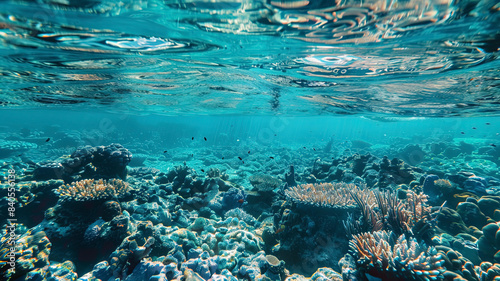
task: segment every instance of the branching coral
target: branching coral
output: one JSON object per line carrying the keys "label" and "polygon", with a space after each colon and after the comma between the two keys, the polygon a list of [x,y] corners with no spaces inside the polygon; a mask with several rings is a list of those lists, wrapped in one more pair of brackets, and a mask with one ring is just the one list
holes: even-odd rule
{"label": "branching coral", "polygon": [[297,203],[308,204],[323,207],[331,207],[355,205],[355,201],[351,195],[354,194],[362,201],[371,203],[375,202],[375,197],[372,191],[362,186],[361,188],[353,184],[341,183],[323,183],[319,184],[304,184],[289,188],[285,192],[286,197]]}
{"label": "branching coral", "polygon": [[362,198],[356,192],[348,191],[362,212],[362,217],[360,221],[356,222],[351,218],[346,224],[346,228],[350,234],[362,232],[372,232],[385,229],[393,231],[396,235],[407,234],[413,235],[413,229],[417,224],[420,228],[416,234],[423,234],[419,232],[425,231],[425,227],[420,226],[426,223],[431,211],[431,207],[426,204],[428,197],[424,194],[417,194],[412,191],[408,191],[404,200],[399,199],[396,194],[388,191],[381,192],[376,190],[373,195],[376,199],[376,204],[367,201]]}
{"label": "branching coral", "polygon": [[348,235],[364,232],[371,232],[383,229],[384,225],[384,215],[387,211],[387,208],[383,208],[386,205],[382,204],[382,210],[376,211],[375,206],[376,205],[373,201],[375,201],[380,205],[381,200],[379,192],[373,194],[376,199],[370,202],[363,200],[363,198],[359,197],[357,193],[348,190],[349,194],[353,199],[356,204],[361,210],[362,216],[360,220],[355,220],[353,216],[349,216],[347,221],[344,224]]}
{"label": "branching coral", "polygon": [[349,252],[356,260],[357,267],[361,272],[386,280],[438,280],[445,269],[442,266],[444,262],[443,256],[433,247],[428,247],[424,244],[419,244],[415,238],[406,239],[404,234],[398,237],[391,232],[379,231],[372,233],[366,233],[355,235],[349,243]]}
{"label": "branching coral", "polygon": [[120,198],[128,194],[130,190],[129,184],[121,180],[115,179],[110,180],[106,181],[101,179],[96,181],[92,179],[90,180],[84,180],[76,182],[71,185],[63,185],[57,189],[57,192],[63,200],[78,201],[88,201],[109,199],[116,198]]}

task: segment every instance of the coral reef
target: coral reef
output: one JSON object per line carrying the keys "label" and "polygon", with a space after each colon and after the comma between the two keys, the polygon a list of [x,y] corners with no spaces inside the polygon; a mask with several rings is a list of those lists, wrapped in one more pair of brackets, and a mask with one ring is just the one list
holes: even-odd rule
{"label": "coral reef", "polygon": [[500,244],[498,240],[500,237],[500,222],[494,222],[496,223],[491,223],[483,227],[482,231],[484,235],[477,241],[479,255],[483,261],[487,261],[491,262],[500,263]]}
{"label": "coral reef", "polygon": [[[17,185],[16,196],[15,198],[9,199],[8,194],[8,188],[3,188],[0,184],[0,206],[15,206],[17,215],[23,218],[23,224],[28,227],[32,227],[40,223],[43,219],[45,210],[50,206],[55,205],[58,199],[53,193],[53,190],[58,188],[63,184],[63,180],[49,180],[51,181],[28,182],[23,182]],[[0,221],[6,222],[8,218],[8,212],[0,212]]]}
{"label": "coral reef", "polygon": [[[200,147],[190,135],[188,148],[161,147],[151,139],[139,145],[130,140],[131,151],[120,145],[80,147],[70,154],[54,161],[40,162],[31,175],[29,164],[14,163],[28,175],[18,179],[15,202],[16,210],[30,231],[23,227],[18,229],[26,246],[18,255],[24,267],[14,279],[50,280],[77,279],[77,272],[82,280],[334,280],[494,280],[499,274],[499,258],[500,182],[495,176],[493,159],[487,154],[488,148],[476,149],[479,145],[436,143],[392,147],[378,144],[356,148],[357,143],[329,142],[331,155],[321,155],[319,149],[287,147],[275,154],[255,143],[246,142],[237,148]],[[53,155],[62,155],[71,151],[54,143],[43,146]],[[140,156],[135,163],[130,162],[131,152]],[[0,206],[8,206],[8,199],[1,199]],[[460,158],[469,157],[470,168]],[[7,189],[2,186],[0,195],[7,196]],[[375,155],[392,155],[400,158],[379,157]],[[455,157],[455,147],[463,151]],[[131,163],[139,167],[127,168]],[[478,163],[487,158],[489,162]]]}
{"label": "coral reef", "polygon": [[107,146],[99,146],[95,147],[87,146],[81,147],[75,150],[72,154],[57,161],[45,161],[38,163],[32,172],[33,179],[38,180],[63,179],[67,182],[71,182],[78,179],[87,178],[103,178],[107,179],[114,178],[118,178],[125,179],[127,175],[127,166],[130,162],[132,158],[132,154],[125,148],[122,145],[113,143]]}
{"label": "coral reef", "polygon": [[17,140],[1,140],[0,143],[0,158],[5,158],[15,153],[21,153],[37,148],[37,144],[30,142],[23,141]]}
{"label": "coral reef", "polygon": [[111,254],[110,259],[110,267],[113,273],[113,277],[118,277],[124,279],[133,272],[135,267],[139,264],[141,260],[149,255],[156,240],[152,237],[149,237],[146,241],[143,246],[138,246],[137,242],[134,240],[125,239],[124,241],[116,251]]}
{"label": "coral reef", "polygon": [[64,265],[67,266],[67,270],[61,271],[59,266],[55,264],[51,265],[49,258],[52,245],[44,232],[31,229],[17,238],[4,231],[0,240],[1,245],[0,252],[1,261],[0,264],[0,272],[3,280],[14,280],[26,278],[32,278],[35,280],[46,278],[52,276],[56,277],[61,276],[70,276],[76,279],[76,275],[73,271],[73,267],[70,261],[65,262]]}
{"label": "coral reef", "polygon": [[126,167],[130,162],[132,158],[132,154],[125,148],[119,144],[112,144],[108,146],[99,146],[95,148],[95,152],[93,154],[92,164],[96,169],[96,173],[105,177],[114,178],[120,178],[125,179],[127,172]]}

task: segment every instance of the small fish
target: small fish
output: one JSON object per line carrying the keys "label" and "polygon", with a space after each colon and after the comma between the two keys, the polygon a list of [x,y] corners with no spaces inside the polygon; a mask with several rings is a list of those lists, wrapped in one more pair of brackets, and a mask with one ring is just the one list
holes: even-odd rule
{"label": "small fish", "polygon": [[194,137],[192,137],[192,140],[194,140]]}
{"label": "small fish", "polygon": [[250,154],[250,151],[248,151],[248,154]]}
{"label": "small fish", "polygon": [[306,147],[302,147],[305,149],[306,149]]}
{"label": "small fish", "polygon": [[191,157],[194,157],[194,154],[191,154]]}
{"label": "small fish", "polygon": [[240,203],[244,203],[244,199],[239,199],[238,202]]}
{"label": "small fish", "polygon": [[16,156],[18,156],[19,157],[23,155],[21,154],[20,154]]}
{"label": "small fish", "polygon": [[246,164],[244,163],[246,162],[242,161],[243,164]]}
{"label": "small fish", "polygon": [[205,172],[205,170],[203,169],[199,169],[202,171],[200,172]]}
{"label": "small fish", "polygon": [[473,127],[471,128],[475,130],[476,128],[477,127]]}
{"label": "small fish", "polygon": [[314,151],[317,151],[315,150],[317,149],[313,148]]}
{"label": "small fish", "polygon": [[490,146],[494,147],[498,147],[494,144],[490,144]]}
{"label": "small fish", "polygon": [[207,139],[208,138],[204,137],[204,140],[207,141]]}
{"label": "small fish", "polygon": [[45,142],[49,142],[51,139],[52,138],[47,138]]}
{"label": "small fish", "polygon": [[242,158],[240,157],[237,158],[240,160],[242,160]]}
{"label": "small fish", "polygon": [[285,225],[281,225],[280,228],[278,228],[275,232],[275,234],[279,234],[281,232],[285,229]]}
{"label": "small fish", "polygon": [[274,134],[274,136],[277,136],[277,134]]}
{"label": "small fish", "polygon": [[275,158],[271,156],[268,158],[273,159]]}
{"label": "small fish", "polygon": [[462,130],[461,134],[465,134]]}
{"label": "small fish", "polygon": [[491,124],[488,122],[484,124],[489,125]]}
{"label": "small fish", "polygon": [[224,158],[225,157],[222,157],[222,161]]}
{"label": "small fish", "polygon": [[163,152],[163,153],[167,153],[169,151],[166,150],[164,151]]}

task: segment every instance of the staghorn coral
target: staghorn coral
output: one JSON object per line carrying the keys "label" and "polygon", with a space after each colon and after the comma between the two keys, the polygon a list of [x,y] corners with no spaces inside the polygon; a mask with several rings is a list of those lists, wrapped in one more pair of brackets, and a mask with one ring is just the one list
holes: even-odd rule
{"label": "staghorn coral", "polygon": [[[392,195],[394,201],[393,206],[396,208],[390,208],[388,211],[388,222],[391,226],[392,230],[396,232],[399,235],[407,233],[411,233],[415,235],[422,234],[424,233],[417,233],[414,228],[418,225],[426,224],[431,212],[431,207],[426,204],[428,196],[422,193],[418,194],[412,191],[407,191],[405,200],[397,200],[396,194]],[[418,232],[426,231],[424,229],[419,229]]]}
{"label": "staghorn coral", "polygon": [[443,256],[433,247],[428,247],[424,244],[419,244],[414,238],[406,239],[404,234],[397,237],[394,233],[385,231],[377,231],[377,232],[354,235],[352,240],[349,241],[349,253],[355,258],[358,271],[365,274],[380,278],[383,280],[433,280],[440,279],[445,270],[442,266],[445,261]]}
{"label": "staghorn coral", "polygon": [[341,182],[343,183],[338,183],[304,184],[289,188],[285,192],[286,197],[297,203],[306,204],[322,207],[333,207],[354,205],[355,201],[352,195],[354,194],[361,200],[370,204],[375,202],[375,197],[373,192],[363,186],[359,187],[354,184],[349,184]]}
{"label": "staghorn coral", "polygon": [[70,185],[63,185],[56,190],[62,200],[75,201],[88,201],[110,199],[123,197],[129,193],[130,189],[129,184],[119,179],[105,180],[86,180],[78,181]]}
{"label": "staghorn coral", "polygon": [[398,236],[402,234],[424,236],[429,229],[429,226],[427,222],[431,212],[431,207],[426,204],[428,196],[422,193],[418,194],[412,191],[407,191],[406,196],[404,200],[398,198],[396,193],[388,191],[381,192],[377,191],[373,192],[377,204],[372,203],[359,196],[359,192],[348,191],[362,212],[362,218],[356,222],[351,215],[344,224],[349,235],[362,232],[372,232],[382,230],[391,230]]}

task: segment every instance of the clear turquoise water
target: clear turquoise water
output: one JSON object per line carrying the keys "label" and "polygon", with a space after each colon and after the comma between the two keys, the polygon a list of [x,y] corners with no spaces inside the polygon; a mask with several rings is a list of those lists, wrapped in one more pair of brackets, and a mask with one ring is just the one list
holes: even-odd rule
{"label": "clear turquoise water", "polygon": [[1,71],[0,104],[10,108],[72,108],[140,113],[179,114],[238,114],[334,115],[339,114],[429,116],[489,116],[498,114],[499,61],[497,57],[500,43],[500,8],[496,1],[340,1],[337,5],[325,1],[198,1],[65,1],[1,1],[0,6],[0,63]]}

